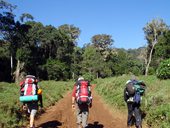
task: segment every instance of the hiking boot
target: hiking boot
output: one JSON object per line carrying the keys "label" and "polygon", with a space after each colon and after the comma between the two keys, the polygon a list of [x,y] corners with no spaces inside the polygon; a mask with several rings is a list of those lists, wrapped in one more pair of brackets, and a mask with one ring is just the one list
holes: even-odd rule
{"label": "hiking boot", "polygon": [[140,126],[136,126],[136,128],[142,128],[141,124]]}
{"label": "hiking boot", "polygon": [[132,128],[131,125],[128,125],[127,128]]}

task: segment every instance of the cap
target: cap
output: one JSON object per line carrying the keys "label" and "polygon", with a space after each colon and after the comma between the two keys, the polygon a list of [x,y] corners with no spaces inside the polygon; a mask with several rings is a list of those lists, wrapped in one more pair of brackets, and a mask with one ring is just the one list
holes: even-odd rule
{"label": "cap", "polygon": [[125,83],[127,84],[133,81],[129,80]]}
{"label": "cap", "polygon": [[78,81],[80,80],[84,80],[84,78],[82,77],[80,77],[79,76]]}

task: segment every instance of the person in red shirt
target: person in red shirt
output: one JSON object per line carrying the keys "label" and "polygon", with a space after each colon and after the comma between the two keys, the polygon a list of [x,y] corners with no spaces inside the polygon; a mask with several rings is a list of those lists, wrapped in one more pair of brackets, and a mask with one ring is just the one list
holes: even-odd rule
{"label": "person in red shirt", "polygon": [[78,128],[86,128],[88,126],[87,121],[89,113],[89,107],[92,107],[92,99],[90,87],[90,82],[86,80],[85,81],[83,77],[79,77],[77,82],[74,85],[74,87],[72,93],[72,109],[76,109],[77,122]]}

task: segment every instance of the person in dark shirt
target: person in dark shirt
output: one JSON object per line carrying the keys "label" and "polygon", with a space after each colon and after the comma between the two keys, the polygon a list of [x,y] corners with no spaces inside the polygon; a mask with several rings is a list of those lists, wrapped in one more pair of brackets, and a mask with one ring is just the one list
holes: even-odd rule
{"label": "person in dark shirt", "polygon": [[[126,102],[128,111],[127,123],[127,127],[130,128],[131,128],[131,127],[133,124],[134,122],[136,126],[136,128],[142,128],[142,122],[140,108],[140,102],[136,103],[135,101],[134,103],[134,95],[131,95],[128,89],[128,86],[126,86],[126,88],[124,90],[124,101]],[[126,85],[130,84],[134,84],[132,83],[135,82],[135,80],[128,80],[126,83]]]}

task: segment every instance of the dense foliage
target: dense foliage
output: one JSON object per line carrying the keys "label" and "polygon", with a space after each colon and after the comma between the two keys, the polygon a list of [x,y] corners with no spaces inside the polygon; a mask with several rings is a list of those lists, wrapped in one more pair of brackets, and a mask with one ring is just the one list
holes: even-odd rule
{"label": "dense foliage", "polygon": [[161,79],[170,79],[170,59],[168,59],[163,61],[162,61],[157,70],[157,77]]}
{"label": "dense foliage", "polygon": [[17,7],[3,0],[0,0],[0,53],[1,51],[0,60],[0,81],[13,81],[18,82],[23,75],[27,74],[31,74],[36,75],[39,79],[46,80],[61,80],[76,79],[80,75],[86,75],[90,80],[97,78],[103,78],[125,74],[133,74],[137,75],[150,74],[156,74],[156,71],[161,61],[169,58],[170,54],[169,48],[170,36],[170,31],[166,24],[162,20],[156,19],[153,20],[144,27],[145,36],[148,42],[148,46],[135,49],[127,49],[129,50],[114,48],[113,45],[114,41],[111,35],[105,34],[97,34],[91,37],[91,41],[86,44],[81,48],[77,46],[77,42],[79,38],[81,32],[80,28],[73,25],[65,24],[58,27],[55,27],[51,25],[44,25],[40,22],[33,21],[34,17],[27,13],[22,14],[18,20],[13,12],[13,10]]}

